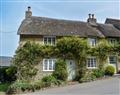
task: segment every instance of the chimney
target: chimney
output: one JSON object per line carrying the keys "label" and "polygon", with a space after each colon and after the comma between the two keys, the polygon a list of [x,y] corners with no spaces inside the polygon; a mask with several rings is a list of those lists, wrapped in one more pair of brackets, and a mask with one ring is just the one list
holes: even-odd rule
{"label": "chimney", "polygon": [[29,6],[28,5],[28,9],[25,14],[25,18],[30,18],[32,15],[31,7]]}
{"label": "chimney", "polygon": [[88,23],[92,25],[96,25],[97,20],[96,19],[94,14],[88,14],[89,18],[87,20]]}
{"label": "chimney", "polygon": [[92,14],[92,18],[94,19],[94,14]]}
{"label": "chimney", "polygon": [[89,18],[91,18],[91,14],[87,14],[89,15]]}

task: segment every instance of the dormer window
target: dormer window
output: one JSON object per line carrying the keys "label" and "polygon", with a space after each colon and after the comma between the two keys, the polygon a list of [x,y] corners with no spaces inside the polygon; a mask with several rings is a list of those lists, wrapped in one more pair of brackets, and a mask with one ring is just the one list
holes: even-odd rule
{"label": "dormer window", "polygon": [[56,39],[56,37],[52,36],[44,36],[43,40],[45,45],[55,45]]}
{"label": "dormer window", "polygon": [[96,38],[89,38],[88,41],[89,41],[89,45],[93,47],[96,46]]}

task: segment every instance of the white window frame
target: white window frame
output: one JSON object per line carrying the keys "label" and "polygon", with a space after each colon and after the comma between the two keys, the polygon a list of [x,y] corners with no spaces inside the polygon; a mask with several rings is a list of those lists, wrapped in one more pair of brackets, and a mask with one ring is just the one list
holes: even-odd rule
{"label": "white window frame", "polygon": [[[43,39],[43,44],[45,45],[55,45],[56,43],[56,36],[44,36]],[[50,38],[51,39],[51,43],[49,44],[48,39]],[[45,38],[47,38],[47,43],[45,43]],[[54,44],[53,42],[53,37],[55,40]]]}
{"label": "white window frame", "polygon": [[[89,57],[87,58],[87,67],[88,69],[96,69],[97,68],[97,60],[96,57]],[[90,60],[90,66],[88,66],[89,63],[88,63],[88,58]],[[95,61],[93,59],[95,59]],[[92,66],[91,64],[93,64]],[[92,61],[91,60],[92,59]],[[94,63],[94,62],[96,62]],[[93,63],[92,63],[93,62]]]}
{"label": "white window frame", "polygon": [[[55,67],[55,65],[56,59],[51,58],[47,59],[49,58],[45,58],[44,60],[43,58],[43,71],[50,71],[54,71]],[[45,69],[45,61],[46,59],[48,63],[47,64],[47,69]],[[52,69],[50,70],[50,60],[52,60]]]}
{"label": "white window frame", "polygon": [[[110,65],[116,65],[117,63],[117,57],[113,55],[111,55],[108,57],[108,61]],[[110,60],[111,62],[110,57],[115,57],[116,59],[115,63],[111,63]]]}
{"label": "white window frame", "polygon": [[[95,38],[88,38],[89,45],[92,47],[95,47],[97,43],[97,39]],[[94,41],[93,42],[93,40],[94,40]]]}

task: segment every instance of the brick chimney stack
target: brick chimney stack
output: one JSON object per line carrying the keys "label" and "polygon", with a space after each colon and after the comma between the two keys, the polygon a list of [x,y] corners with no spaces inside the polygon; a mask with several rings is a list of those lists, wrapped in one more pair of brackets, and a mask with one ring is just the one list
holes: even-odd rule
{"label": "brick chimney stack", "polygon": [[32,15],[31,7],[29,6],[28,5],[28,9],[25,14],[25,18],[30,18]]}
{"label": "brick chimney stack", "polygon": [[96,25],[97,20],[96,19],[94,14],[87,14],[89,15],[89,19],[88,17],[87,22],[91,24],[92,25]]}

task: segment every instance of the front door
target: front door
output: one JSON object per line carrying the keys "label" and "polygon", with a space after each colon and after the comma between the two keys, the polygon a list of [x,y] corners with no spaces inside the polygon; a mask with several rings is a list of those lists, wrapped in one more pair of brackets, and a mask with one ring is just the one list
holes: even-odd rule
{"label": "front door", "polygon": [[69,82],[70,80],[74,80],[76,76],[76,68],[75,61],[71,60],[67,60],[66,64],[67,63],[68,78]]}

